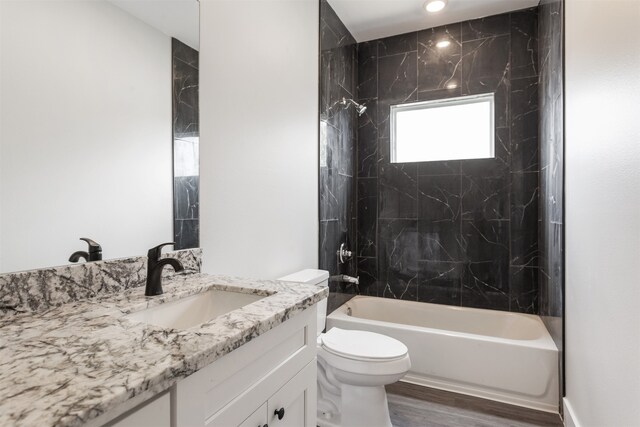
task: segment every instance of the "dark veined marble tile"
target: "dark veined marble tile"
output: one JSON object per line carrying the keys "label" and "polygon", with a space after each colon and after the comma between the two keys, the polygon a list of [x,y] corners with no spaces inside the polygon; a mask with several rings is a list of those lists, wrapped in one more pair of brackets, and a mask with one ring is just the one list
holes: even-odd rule
{"label": "dark veined marble tile", "polygon": [[199,219],[199,176],[181,176],[174,178],[174,219]]}
{"label": "dark veined marble tile", "polygon": [[556,317],[562,316],[563,292],[563,248],[564,244],[563,239],[563,224],[547,223],[543,225],[544,231],[542,238],[545,245],[545,258],[541,261],[540,273],[541,277],[540,284],[540,315]]}
{"label": "dark veined marble tile", "polygon": [[377,97],[378,63],[378,45],[376,41],[359,43],[357,48],[358,60],[358,67],[357,74],[358,78],[357,83],[357,95],[360,100]]}
{"label": "dark veined marble tile", "polygon": [[408,300],[417,300],[418,264],[417,256],[418,250],[418,241],[417,220],[395,219],[379,219],[379,241],[378,264],[380,278],[378,294],[384,297]]}
{"label": "dark veined marble tile", "polygon": [[507,12],[506,14],[495,15],[463,22],[462,24],[461,35],[462,41],[477,40],[502,35],[508,35],[510,31],[510,16]]}
{"label": "dark veined marble tile", "polygon": [[464,242],[468,259],[473,262],[489,262],[498,261],[509,264],[509,220],[502,220],[477,219],[472,221],[466,220],[462,220],[462,230]]}
{"label": "dark veined marble tile", "polygon": [[356,44],[355,40],[328,2],[325,0],[320,1],[320,42],[321,50],[326,50],[351,44]]}
{"label": "dark veined marble tile", "polygon": [[466,260],[465,243],[461,231],[461,223],[459,219],[452,221],[439,221],[436,222],[418,219],[419,243],[419,260],[454,262],[461,262]]}
{"label": "dark veined marble tile", "polygon": [[539,257],[538,242],[539,238],[538,231],[538,225],[539,205],[538,200],[539,190],[538,173],[517,173],[511,174],[511,264],[518,266],[525,265],[530,267],[537,266]]}
{"label": "dark veined marble tile", "polygon": [[418,91],[428,91],[442,89],[452,86],[459,87],[461,83],[462,69],[461,65],[462,45],[460,37],[460,23],[447,26],[418,31]]}
{"label": "dark veined marble tile", "polygon": [[511,95],[512,114],[511,121],[511,168],[512,172],[530,172],[537,171],[539,163],[538,159],[539,155],[538,146],[538,85],[536,77],[512,80]]}
{"label": "dark veined marble tile", "polygon": [[377,179],[373,178],[358,178],[357,209],[358,216],[357,227],[358,237],[357,250],[358,256],[365,257],[375,257],[377,254],[377,208],[378,204]]}
{"label": "dark veined marble tile", "polygon": [[358,270],[358,274],[360,282],[359,288],[361,294],[371,296],[378,296],[378,273],[377,258],[365,257],[358,257],[357,260]]}
{"label": "dark veined marble tile", "polygon": [[344,106],[339,103],[342,98],[355,98],[355,78],[354,74],[355,60],[355,45],[345,47],[338,48],[321,52],[320,59],[320,111],[321,119],[329,122],[335,125],[334,117],[343,111],[352,110],[352,108]]}
{"label": "dark veined marble tile", "polygon": [[176,219],[174,222],[174,240],[176,243],[174,246],[175,250],[194,248],[199,247],[199,219]]}
{"label": "dark veined marble tile", "polygon": [[470,81],[485,77],[500,77],[504,76],[509,77],[510,61],[510,36],[499,36],[466,42],[462,43],[462,77],[463,85]]}
{"label": "dark veined marble tile", "polygon": [[528,267],[520,266],[518,267],[510,267],[510,311],[532,314],[538,314],[538,267]]}
{"label": "dark veined marble tile", "polygon": [[510,302],[509,285],[509,266],[507,262],[500,260],[481,262],[471,262],[466,264],[466,270],[463,276],[462,283],[462,293],[461,302],[462,306],[480,308],[500,310],[508,311]]}
{"label": "dark veined marble tile", "polygon": [[199,133],[199,81],[198,70],[181,61],[173,61],[173,128],[174,138],[184,138],[197,137]]}
{"label": "dark veined marble tile", "polygon": [[461,205],[462,217],[465,220],[477,221],[475,220],[509,220],[509,197],[510,185],[509,174],[499,176],[484,176],[463,175],[462,179]]}
{"label": "dark veined marble tile", "polygon": [[461,161],[455,160],[449,161],[443,161],[421,162],[418,163],[418,175],[422,176],[455,175],[460,175],[460,169]]}
{"label": "dark veined marble tile", "polygon": [[338,274],[338,263],[336,253],[340,245],[341,239],[340,225],[338,220],[331,220],[327,221],[321,220],[319,229],[320,233],[320,241],[319,268],[328,271],[332,275]]}
{"label": "dark veined marble tile", "polygon": [[335,170],[327,167],[320,167],[320,187],[319,191],[320,199],[319,203],[320,207],[320,220],[338,220],[340,216],[339,196],[338,191],[339,185],[338,180],[340,179],[339,176]]}
{"label": "dark veined marble tile", "polygon": [[172,37],[172,55],[174,59],[181,61],[190,66],[196,69],[200,68],[199,67],[199,52],[178,40]]}
{"label": "dark veined marble tile", "polygon": [[380,57],[384,56],[395,55],[403,53],[412,52],[417,50],[417,32],[411,32],[380,39],[378,41],[378,54]]}
{"label": "dark veined marble tile", "polygon": [[356,144],[358,128],[356,128],[357,116],[354,109],[342,109],[329,120],[336,132],[329,133],[328,143],[332,154],[331,161],[327,165],[332,168],[336,169],[338,173],[349,176],[353,176],[355,172],[355,166]]}
{"label": "dark veined marble tile", "polygon": [[538,15],[537,8],[534,8],[511,13],[511,29],[512,61],[511,78],[513,79],[538,75]]}
{"label": "dark veined marble tile", "polygon": [[417,51],[405,53],[391,56],[379,57],[378,62],[378,100],[381,101],[397,102],[401,103],[409,99],[415,99],[417,95]]}
{"label": "dark veined marble tile", "polygon": [[435,176],[420,176],[418,179],[418,217],[422,220],[434,222],[445,221],[452,223],[459,221],[460,217],[460,201],[461,179],[460,175],[437,175]]}
{"label": "dark veined marble tile", "polygon": [[378,172],[378,135],[377,112],[377,101],[374,99],[361,101],[367,108],[364,114],[358,117],[357,157],[358,164],[357,167],[357,175],[360,177],[376,177]]}
{"label": "dark veined marble tile", "polygon": [[456,262],[419,261],[418,301],[431,303],[442,304],[457,306],[461,305],[461,292],[462,280],[465,270],[465,263]]}
{"label": "dark veined marble tile", "polygon": [[402,164],[381,164],[379,171],[379,218],[417,218],[418,203],[417,196],[417,166],[413,163],[404,163]]}
{"label": "dark veined marble tile", "polygon": [[504,75],[498,76],[491,76],[474,78],[467,81],[463,81],[462,92],[463,95],[469,95],[494,93],[495,124],[496,128],[505,128],[510,126],[510,80]]}
{"label": "dark veined marble tile", "polygon": [[510,157],[511,153],[510,132],[510,128],[496,128],[494,132],[494,157],[482,159],[468,159],[460,161],[461,167],[461,172],[463,175],[477,177],[500,177],[508,175],[510,168]]}

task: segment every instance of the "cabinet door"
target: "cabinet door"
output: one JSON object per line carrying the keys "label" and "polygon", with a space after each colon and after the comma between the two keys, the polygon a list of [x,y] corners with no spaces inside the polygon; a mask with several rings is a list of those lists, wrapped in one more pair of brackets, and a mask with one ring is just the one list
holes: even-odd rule
{"label": "cabinet door", "polygon": [[317,368],[315,358],[295,376],[271,397],[268,401],[269,427],[316,427],[316,372]]}
{"label": "cabinet door", "polygon": [[238,427],[263,427],[267,425],[268,419],[268,413],[267,411],[268,409],[266,401],[261,407],[252,414],[244,421]]}

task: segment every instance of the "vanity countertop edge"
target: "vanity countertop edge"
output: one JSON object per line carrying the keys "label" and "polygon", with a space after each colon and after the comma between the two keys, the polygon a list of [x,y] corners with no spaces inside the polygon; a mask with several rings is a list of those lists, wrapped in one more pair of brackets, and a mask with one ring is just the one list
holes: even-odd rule
{"label": "vanity countertop edge", "polygon": [[[134,288],[123,292],[70,303],[38,313],[26,313],[0,317],[0,425],[29,425],[78,426],[116,409],[129,400],[144,394],[150,397],[168,389],[181,379],[185,378],[327,297],[329,288],[274,280],[259,280],[197,273],[165,279],[163,296],[144,297],[144,288]],[[183,330],[167,329],[126,319],[127,314],[213,289],[226,290],[264,295],[260,300],[195,327]]]}

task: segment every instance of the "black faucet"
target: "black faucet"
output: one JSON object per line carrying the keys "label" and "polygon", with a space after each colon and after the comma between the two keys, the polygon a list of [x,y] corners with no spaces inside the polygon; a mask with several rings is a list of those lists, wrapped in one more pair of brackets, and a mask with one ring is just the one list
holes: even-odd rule
{"label": "black faucet", "polygon": [[96,261],[102,260],[102,249],[100,245],[96,242],[91,239],[87,238],[79,238],[87,243],[89,248],[88,252],[84,251],[77,251],[72,254],[69,259],[69,262],[75,263],[79,261],[83,257],[87,262]]}
{"label": "black faucet", "polygon": [[174,241],[156,246],[148,251],[148,262],[146,286],[145,291],[145,296],[155,296],[163,294],[162,285],[162,271],[165,265],[171,265],[176,273],[184,270],[182,263],[178,260],[174,258],[160,258],[162,246],[171,245],[175,245]]}

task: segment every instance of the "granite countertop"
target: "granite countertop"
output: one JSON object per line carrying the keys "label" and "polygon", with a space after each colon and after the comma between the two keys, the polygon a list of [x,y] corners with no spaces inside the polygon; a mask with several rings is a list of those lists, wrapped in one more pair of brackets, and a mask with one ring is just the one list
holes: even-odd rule
{"label": "granite countertop", "polygon": [[[319,301],[328,295],[328,288],[275,281],[266,281],[200,274],[192,274],[163,280],[164,296],[144,297],[144,288],[133,288],[123,292],[70,303],[38,313],[27,313],[0,317],[0,425],[78,426],[112,410],[129,399],[142,395],[145,399],[169,388],[179,380],[197,371]],[[123,315],[211,289],[231,290],[262,295],[266,298],[187,330],[166,329],[125,319]]]}

